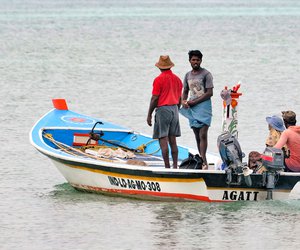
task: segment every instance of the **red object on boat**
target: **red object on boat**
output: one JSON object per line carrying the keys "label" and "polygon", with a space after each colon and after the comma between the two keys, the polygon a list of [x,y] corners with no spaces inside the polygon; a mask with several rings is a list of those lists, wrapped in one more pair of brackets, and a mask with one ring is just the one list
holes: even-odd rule
{"label": "red object on boat", "polygon": [[272,162],[273,161],[273,157],[272,156],[262,155],[261,154],[261,158],[264,160]]}
{"label": "red object on boat", "polygon": [[52,99],[53,104],[54,108],[55,108],[59,110],[68,110],[67,104],[65,100],[66,99]]}

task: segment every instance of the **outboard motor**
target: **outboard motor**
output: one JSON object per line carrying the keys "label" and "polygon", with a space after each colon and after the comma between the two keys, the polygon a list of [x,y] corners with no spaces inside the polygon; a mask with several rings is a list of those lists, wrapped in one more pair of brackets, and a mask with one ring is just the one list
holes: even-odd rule
{"label": "outboard motor", "polygon": [[273,199],[272,195],[272,191],[275,187],[276,181],[277,181],[275,177],[279,175],[279,172],[284,170],[284,155],[282,150],[280,149],[275,148],[271,147],[267,147],[261,157],[262,157],[262,162],[267,171],[263,173],[264,179],[263,177],[263,182],[267,189],[267,200]]}
{"label": "outboard motor", "polygon": [[[223,162],[226,166],[225,170],[227,174],[227,184],[236,185],[241,185],[242,176],[244,176],[245,181],[248,186],[252,186],[252,182],[250,176],[253,171],[248,168],[247,163],[243,163],[242,160],[244,154],[241,149],[240,144],[234,136],[228,132],[223,132],[218,138],[217,145],[218,143],[219,152]],[[232,179],[234,173],[237,178],[235,182]]]}

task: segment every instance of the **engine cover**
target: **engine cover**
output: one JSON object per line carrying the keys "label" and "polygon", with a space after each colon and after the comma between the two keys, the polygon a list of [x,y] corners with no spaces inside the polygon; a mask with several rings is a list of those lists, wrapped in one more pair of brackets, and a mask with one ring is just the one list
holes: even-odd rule
{"label": "engine cover", "polygon": [[261,157],[262,157],[262,162],[264,167],[266,167],[268,171],[273,171],[280,170],[284,169],[284,155],[282,150],[280,149],[275,148],[271,147],[267,147]]}
{"label": "engine cover", "polygon": [[234,168],[236,167],[242,163],[242,159],[244,155],[242,151],[239,143],[235,137],[230,133],[229,132],[225,132],[220,135],[219,134],[217,145],[218,143],[219,152],[223,162],[228,166],[230,166]]}

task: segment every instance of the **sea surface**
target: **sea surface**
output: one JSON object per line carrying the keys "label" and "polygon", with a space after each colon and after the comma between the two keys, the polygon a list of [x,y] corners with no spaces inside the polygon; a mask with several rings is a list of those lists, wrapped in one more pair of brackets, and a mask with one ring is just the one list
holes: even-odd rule
{"label": "sea surface", "polygon": [[[51,98],[65,98],[71,110],[123,125],[146,134],[153,132],[146,122],[153,80],[160,72],[154,65],[161,54],[169,54],[175,65],[172,71],[182,78],[190,68],[187,52],[192,49],[200,49],[204,55],[202,66],[212,72],[214,78],[213,121],[209,133],[209,152],[218,153],[216,142],[221,131],[222,111],[221,91],[226,85],[230,88],[240,81],[242,95],[239,102],[238,119],[239,141],[246,156],[253,150],[262,152],[268,131],[265,116],[278,115],[284,110],[293,110],[300,116],[300,2],[296,0],[255,0],[251,1],[235,0],[187,0],[183,1],[133,0],[0,0],[0,146],[0,250],[13,250],[22,249],[37,250],[64,249],[83,250],[106,249],[234,249],[300,249],[300,198],[283,201],[244,202],[228,203],[153,202],[113,197],[79,192],[70,187],[51,162],[32,147],[29,142],[29,131],[36,121],[52,108]],[[185,119],[181,116],[182,136],[178,142],[195,148],[193,135]]]}

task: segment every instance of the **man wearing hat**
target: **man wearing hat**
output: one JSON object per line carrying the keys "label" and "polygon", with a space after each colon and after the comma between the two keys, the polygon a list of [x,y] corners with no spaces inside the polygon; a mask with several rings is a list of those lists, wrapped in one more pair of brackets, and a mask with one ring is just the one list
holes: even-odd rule
{"label": "man wearing hat", "polygon": [[296,114],[292,111],[283,111],[282,114],[283,119],[285,126],[287,129],[283,131],[281,135],[279,140],[274,147],[280,149],[285,145],[289,148],[290,152],[289,158],[285,158],[285,164],[287,168],[288,171],[296,172],[300,172],[300,126],[296,126]]}
{"label": "man wearing hat", "polygon": [[167,55],[161,55],[159,61],[154,65],[159,68],[162,73],[154,79],[151,99],[147,119],[148,126],[152,126],[152,114],[155,109],[155,120],[153,132],[153,138],[159,140],[159,142],[164,162],[166,168],[170,168],[169,155],[169,149],[168,145],[170,145],[173,164],[173,168],[177,168],[178,164],[178,151],[176,138],[181,135],[178,110],[181,100],[182,87],[183,87],[182,83],[179,77],[174,74],[171,69],[174,65],[169,56]]}

